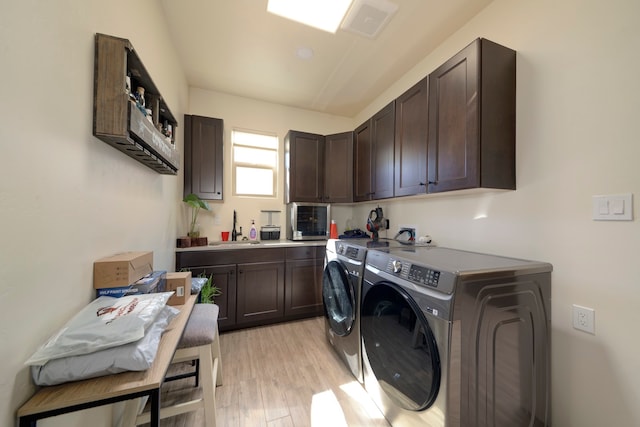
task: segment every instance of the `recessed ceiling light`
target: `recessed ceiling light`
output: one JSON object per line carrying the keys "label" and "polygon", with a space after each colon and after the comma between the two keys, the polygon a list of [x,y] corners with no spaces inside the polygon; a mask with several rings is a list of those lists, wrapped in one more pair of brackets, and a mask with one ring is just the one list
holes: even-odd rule
{"label": "recessed ceiling light", "polygon": [[353,0],[334,0],[330,1],[324,0],[269,0],[267,8],[268,12],[281,16],[312,27],[332,33],[336,32],[351,4]]}
{"label": "recessed ceiling light", "polygon": [[299,47],[298,49],[297,47],[295,54],[297,58],[305,60],[308,60],[312,58],[314,54],[314,52],[311,48],[307,47]]}

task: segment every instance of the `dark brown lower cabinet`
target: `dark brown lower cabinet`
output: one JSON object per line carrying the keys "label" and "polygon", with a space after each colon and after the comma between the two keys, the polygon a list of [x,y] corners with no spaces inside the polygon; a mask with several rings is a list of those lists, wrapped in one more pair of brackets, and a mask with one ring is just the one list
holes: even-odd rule
{"label": "dark brown lower cabinet", "polygon": [[256,263],[238,264],[237,299],[237,308],[236,319],[238,325],[249,324],[255,325],[264,322],[281,318],[284,314],[284,262],[268,262],[266,263]]}
{"label": "dark brown lower cabinet", "polygon": [[324,248],[320,251],[316,248],[313,247],[309,248],[291,248],[287,250],[285,298],[285,316],[304,317],[320,315],[323,313],[322,288],[322,278],[324,258]]}
{"label": "dark brown lower cabinet", "polygon": [[325,246],[312,246],[304,245],[296,248],[261,248],[237,250],[185,251],[176,253],[176,272],[184,269],[192,271],[194,278],[203,272],[208,276],[212,275],[214,284],[221,289],[222,294],[215,299],[215,303],[220,306],[219,329],[225,331],[321,315],[323,311],[322,304],[321,285]]}
{"label": "dark brown lower cabinet", "polygon": [[236,289],[237,285],[236,280],[236,265],[222,265],[203,267],[197,267],[189,268],[192,272],[192,277],[197,277],[201,274],[208,276],[212,276],[213,283],[221,290],[221,295],[215,297],[215,304],[219,306],[218,325],[220,331],[232,329],[236,323]]}

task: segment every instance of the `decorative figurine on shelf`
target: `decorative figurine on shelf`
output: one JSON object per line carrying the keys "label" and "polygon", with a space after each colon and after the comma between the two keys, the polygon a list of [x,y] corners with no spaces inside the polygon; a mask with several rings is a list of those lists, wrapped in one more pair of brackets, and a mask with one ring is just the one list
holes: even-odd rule
{"label": "decorative figurine on shelf", "polygon": [[145,99],[144,97],[145,91],[144,87],[142,87],[138,86],[136,90],[135,97],[137,104],[137,106],[142,110],[140,111],[144,111],[145,103]]}

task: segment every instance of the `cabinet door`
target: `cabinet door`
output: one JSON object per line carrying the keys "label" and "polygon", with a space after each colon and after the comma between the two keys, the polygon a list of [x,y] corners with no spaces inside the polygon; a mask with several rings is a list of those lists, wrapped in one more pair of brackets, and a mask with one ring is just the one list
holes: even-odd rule
{"label": "cabinet door", "polygon": [[353,179],[353,198],[354,202],[365,201],[371,200],[372,196],[372,152],[373,148],[372,145],[370,119],[354,130],[354,166]]}
{"label": "cabinet door", "polygon": [[287,261],[286,266],[286,274],[285,305],[284,309],[285,316],[308,316],[321,315],[323,311],[322,288],[323,258],[317,259],[309,259],[303,260]]}
{"label": "cabinet door", "polygon": [[323,195],[324,165],[324,136],[296,131],[290,131],[285,138],[285,158],[288,174],[285,185],[286,202],[321,202]]}
{"label": "cabinet door", "polygon": [[218,326],[221,331],[231,329],[236,323],[236,265],[225,265],[201,267],[195,267],[189,268],[192,272],[193,278],[203,273],[208,277],[213,276],[213,284],[221,290],[221,295],[214,298],[215,304],[219,306]]}
{"label": "cabinet door", "polygon": [[479,43],[474,43],[465,48],[429,75],[429,139],[428,143],[429,159],[428,163],[429,185],[428,192],[436,192],[479,187],[479,159],[478,155],[479,137],[478,131],[479,101],[478,87],[479,73]]}
{"label": "cabinet door", "polygon": [[437,192],[480,187],[487,188],[515,189],[515,143],[516,55],[515,51],[485,39],[478,39],[433,72],[429,77],[429,129],[428,156],[429,192]]}
{"label": "cabinet door", "polygon": [[373,168],[373,199],[380,199],[393,197],[394,193],[394,151],[395,129],[395,101],[393,101],[371,118],[371,135],[373,144],[373,158],[372,162]]}
{"label": "cabinet door", "polygon": [[428,128],[428,78],[425,78],[396,99],[396,111],[395,162],[395,181],[394,196],[404,196],[425,193],[427,189],[427,150]]}
{"label": "cabinet door", "polygon": [[256,263],[238,264],[237,295],[237,324],[259,323],[270,320],[278,320],[284,316],[284,262],[268,262],[266,263]]}
{"label": "cabinet door", "polygon": [[184,185],[184,195],[191,193],[198,195],[201,199],[212,200],[223,200],[223,121],[219,119],[189,115],[185,115],[185,162]]}
{"label": "cabinet door", "polygon": [[340,134],[329,135],[325,137],[325,143],[324,202],[331,203],[350,203],[353,199],[353,132],[338,133]]}

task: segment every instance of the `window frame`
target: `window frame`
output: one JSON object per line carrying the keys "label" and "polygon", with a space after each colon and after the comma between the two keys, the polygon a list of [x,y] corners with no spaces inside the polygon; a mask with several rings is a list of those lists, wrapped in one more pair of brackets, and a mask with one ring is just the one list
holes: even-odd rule
{"label": "window frame", "polygon": [[[279,161],[280,141],[278,135],[275,133],[237,128],[231,129],[231,148],[232,170],[232,195],[235,197],[244,197],[270,199],[276,199],[278,196],[278,185]],[[238,182],[237,171],[238,168],[242,168],[268,170],[272,171],[273,178],[272,185],[272,194],[238,193],[237,188],[237,180]],[[235,147],[247,149],[264,150],[274,152],[275,164],[271,166],[245,162],[236,161],[235,156]],[[236,143],[234,136],[235,132],[239,133],[259,135],[274,138],[275,148],[254,145],[250,145],[245,143]]]}

